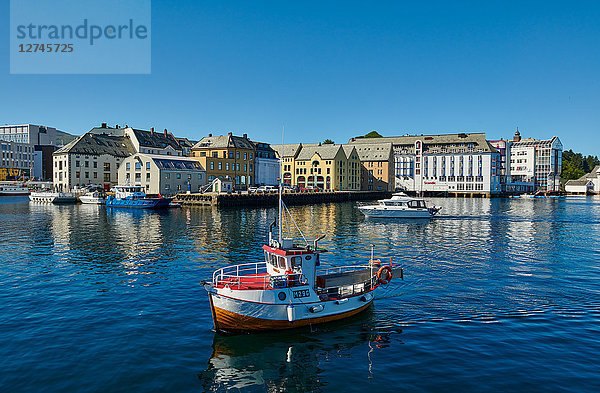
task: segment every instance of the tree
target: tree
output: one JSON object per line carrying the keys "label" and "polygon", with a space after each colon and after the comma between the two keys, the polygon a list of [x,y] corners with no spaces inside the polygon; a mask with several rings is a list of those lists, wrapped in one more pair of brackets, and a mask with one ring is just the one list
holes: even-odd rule
{"label": "tree", "polygon": [[565,180],[573,180],[578,179],[587,173],[591,172],[595,166],[600,165],[600,161],[598,157],[589,155],[585,157],[580,153],[575,153],[571,150],[563,151],[562,162],[562,168],[561,178]]}
{"label": "tree", "polygon": [[323,141],[323,144],[333,144],[336,143],[332,140],[330,139],[325,139],[325,141]]}

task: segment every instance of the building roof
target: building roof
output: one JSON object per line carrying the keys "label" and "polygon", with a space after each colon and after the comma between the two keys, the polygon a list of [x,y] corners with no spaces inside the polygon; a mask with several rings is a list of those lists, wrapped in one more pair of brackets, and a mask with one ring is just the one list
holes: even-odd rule
{"label": "building roof", "polygon": [[350,157],[352,153],[355,149],[355,146],[346,144],[344,145],[342,145],[342,147],[345,153],[347,158],[351,158]]}
{"label": "building roof", "polygon": [[197,141],[190,141],[189,139],[181,137],[176,137],[176,139],[181,147],[192,148],[195,143],[196,145]]}
{"label": "building roof", "polygon": [[577,180],[568,180],[565,184],[565,186],[585,186],[592,180],[588,179],[585,179],[581,178]]}
{"label": "building roof", "polygon": [[177,139],[170,133],[165,130],[164,132],[154,132],[153,130],[149,131],[131,128],[136,138],[141,146],[148,148],[152,148],[163,149],[169,146],[176,150],[183,150],[179,143]]}
{"label": "building roof", "polygon": [[330,144],[304,144],[295,160],[310,160],[317,153],[322,159],[329,160],[334,160],[340,149],[342,149],[342,145]]}
{"label": "building roof", "polygon": [[360,161],[385,161],[389,160],[393,150],[392,148],[392,144],[388,142],[388,143],[357,144],[355,145]]}
{"label": "building roof", "polygon": [[200,141],[193,146],[193,149],[203,149],[226,148],[248,149],[253,150],[255,149],[254,144],[248,139],[246,134],[241,137],[232,135],[230,132],[228,135],[224,135],[214,136],[210,135],[201,139]]}
{"label": "building roof", "polygon": [[581,180],[585,178],[590,179],[596,179],[600,174],[597,172],[600,172],[600,165],[596,165],[591,171],[591,172],[585,175],[581,178],[578,180]]}
{"label": "building roof", "polygon": [[136,152],[129,138],[122,136],[116,136],[104,134],[97,134],[89,132],[69,143],[54,153],[55,154],[69,153],[70,154],[97,155],[101,155],[106,154],[118,157],[128,157]]}
{"label": "building roof", "polygon": [[554,142],[559,138],[555,136],[555,137],[545,140],[536,140],[532,138],[521,139],[520,141],[512,143],[511,148],[528,147],[532,146],[539,147],[551,147]]}
{"label": "building roof", "polygon": [[299,152],[302,146],[302,144],[298,143],[296,144],[275,145],[271,145],[271,146],[277,153],[279,157],[296,157],[296,156]]}
{"label": "building roof", "polygon": [[198,160],[192,158],[179,156],[166,155],[144,154],[140,153],[136,153],[132,157],[142,156],[150,159],[155,162],[159,169],[163,169],[171,171],[181,170],[185,170],[187,171],[192,170],[203,171],[205,170],[202,166]]}
{"label": "building roof", "polygon": [[488,142],[485,138],[485,133],[459,133],[457,134],[421,135],[409,135],[393,137],[369,138],[354,138],[350,139],[349,144],[362,144],[385,143],[392,143],[393,146],[405,147],[409,150],[414,147],[415,142],[419,140],[423,142],[425,152],[434,153],[436,152],[432,145],[446,145],[455,144],[460,148],[460,144],[466,144],[473,143],[475,150],[482,149],[483,152],[496,152],[497,150],[492,146]]}

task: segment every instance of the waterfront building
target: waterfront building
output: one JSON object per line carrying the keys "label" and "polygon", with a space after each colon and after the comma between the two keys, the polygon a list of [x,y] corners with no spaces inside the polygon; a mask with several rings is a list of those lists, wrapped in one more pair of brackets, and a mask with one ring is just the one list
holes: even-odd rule
{"label": "waterfront building", "polygon": [[510,146],[510,177],[512,183],[528,184],[532,191],[540,191],[552,192],[559,191],[560,187],[560,175],[562,171],[562,153],[563,147],[558,137],[554,136],[553,138],[546,140],[537,140],[530,138],[522,139],[518,128]]}
{"label": "waterfront building", "polygon": [[[19,176],[23,175],[39,179],[52,180],[52,153],[56,150],[57,140],[57,132],[56,128],[39,125],[27,124],[21,125],[8,125],[0,126],[0,141],[10,142],[28,145],[30,147],[22,147],[20,152],[28,155],[30,151],[34,153],[31,164],[28,162],[26,166],[18,170]],[[3,168],[8,169],[8,166],[2,166]]]}
{"label": "waterfront building", "polygon": [[108,128],[104,122],[101,127],[95,128],[53,153],[54,185],[55,191],[68,192],[73,188],[91,184],[102,185],[107,190],[118,183],[118,167],[123,160],[136,152],[130,137],[126,136],[122,129]]}
{"label": "waterfront building", "polygon": [[279,184],[279,180],[281,167],[280,161],[276,158],[276,153],[268,143],[254,141],[255,149],[255,185],[268,185],[275,186]]}
{"label": "waterfront building", "polygon": [[428,135],[410,135],[395,137],[367,138],[353,138],[348,142],[356,146],[376,143],[391,143],[393,148],[395,185],[396,189],[420,193],[425,192],[439,193],[491,195],[501,192],[500,177],[497,172],[501,158],[499,152],[485,140],[485,133],[460,133],[456,134]]}
{"label": "waterfront building", "polygon": [[361,190],[388,191],[394,191],[395,187],[394,164],[394,157],[392,143],[364,143],[364,144],[354,144],[359,157],[361,165]]}
{"label": "waterfront building", "polygon": [[118,169],[118,182],[121,186],[127,184],[144,187],[146,194],[163,195],[167,196],[189,191],[192,192],[198,192],[202,186],[206,185],[207,180],[206,172],[199,162],[199,161],[188,157],[137,153],[124,159]]}
{"label": "waterfront building", "polygon": [[[183,156],[183,149],[176,138],[170,133],[165,128],[163,132],[155,132],[153,127],[148,131],[127,127],[123,130],[126,137],[129,137],[133,145],[136,152],[149,154],[164,155]],[[102,126],[107,126],[104,122]]]}
{"label": "waterfront building", "polygon": [[299,153],[302,147],[302,144],[298,143],[297,144],[275,145],[272,146],[276,153],[277,158],[281,161],[282,179],[282,183],[286,186],[292,187],[291,186],[295,185],[295,160]]}
{"label": "waterfront building", "polygon": [[23,143],[1,140],[0,141],[0,180],[15,180],[21,178],[30,177],[35,164],[35,154],[34,147],[28,143]]}
{"label": "waterfront building", "polygon": [[231,132],[226,135],[222,135],[214,136],[210,134],[202,139],[192,147],[192,157],[200,162],[205,169],[208,176],[208,182],[212,182],[215,178],[224,179],[231,179],[234,183],[236,188],[241,189],[245,189],[249,186],[255,184],[255,146],[253,142],[247,138],[247,133],[242,136],[234,136]]}
{"label": "waterfront building", "polygon": [[591,172],[583,176],[576,180],[568,180],[565,185],[565,192],[572,194],[592,194],[590,193],[600,194],[600,165],[594,168]]}
{"label": "waterfront building", "polygon": [[272,145],[278,156],[282,160],[284,184],[301,188],[314,187],[324,190],[343,191],[356,191],[360,190],[361,179],[360,162],[355,146],[345,146],[337,144],[320,144],[313,144]]}

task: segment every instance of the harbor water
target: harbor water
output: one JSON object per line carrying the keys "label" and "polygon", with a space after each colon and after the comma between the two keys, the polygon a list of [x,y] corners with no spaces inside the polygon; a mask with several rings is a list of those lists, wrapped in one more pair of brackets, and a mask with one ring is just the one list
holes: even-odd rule
{"label": "harbor water", "polygon": [[600,197],[570,197],[562,199],[430,199],[444,210],[432,220],[365,219],[354,202],[292,207],[291,212],[308,239],[327,234],[320,244],[331,251],[322,257],[329,265],[366,264],[373,243],[376,256],[389,257],[404,267],[404,282],[396,276],[366,312],[347,320],[283,332],[230,336],[214,334],[207,294],[199,283],[216,269],[231,264],[260,261],[268,227],[277,214],[274,208],[230,208],[192,207],[159,212],[86,205],[60,206],[31,203],[23,197],[2,197],[0,205],[0,392],[66,392],[341,391],[346,392],[385,391],[496,392],[501,391],[560,392],[600,392]]}

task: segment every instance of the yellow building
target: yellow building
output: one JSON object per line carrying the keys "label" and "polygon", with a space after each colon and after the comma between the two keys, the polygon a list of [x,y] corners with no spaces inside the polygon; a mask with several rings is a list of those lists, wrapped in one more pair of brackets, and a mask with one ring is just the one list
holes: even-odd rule
{"label": "yellow building", "polygon": [[243,189],[247,188],[255,183],[255,167],[254,163],[255,155],[255,145],[248,138],[246,133],[241,137],[232,135],[232,132],[227,135],[213,136],[210,134],[202,139],[192,147],[192,158],[199,160],[201,164],[206,170],[208,184],[217,178],[222,179],[231,179],[234,183],[235,187]]}
{"label": "yellow building", "polygon": [[331,144],[296,144],[292,145],[276,145],[272,146],[282,161],[283,182],[287,185],[302,188],[317,188],[321,190],[356,191],[360,190],[360,163],[358,155],[354,146],[347,146]]}

